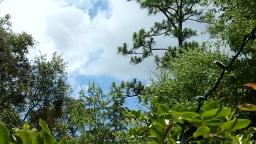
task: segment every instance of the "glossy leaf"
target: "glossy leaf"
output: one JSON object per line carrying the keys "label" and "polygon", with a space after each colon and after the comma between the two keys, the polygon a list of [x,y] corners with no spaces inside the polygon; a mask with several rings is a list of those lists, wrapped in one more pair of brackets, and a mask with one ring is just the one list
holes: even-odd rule
{"label": "glossy leaf", "polygon": [[194,132],[193,137],[196,138],[200,136],[206,137],[210,132],[210,128],[206,126],[202,126],[200,127]]}
{"label": "glossy leaf", "polygon": [[244,103],[246,104],[242,104],[238,106],[240,110],[247,111],[256,111],[256,105],[252,104]]}
{"label": "glossy leaf", "polygon": [[201,116],[203,118],[207,118],[205,119],[210,118],[216,118],[223,117],[227,116],[231,114],[231,110],[228,108],[217,108],[219,109],[214,109],[203,112]]}
{"label": "glossy leaf", "polygon": [[194,112],[183,112],[181,116],[180,115],[180,119],[183,119],[192,123],[197,123],[202,121],[199,119],[199,114]]}
{"label": "glossy leaf", "polygon": [[245,128],[249,125],[251,121],[248,119],[233,119],[233,120],[226,122],[221,125],[221,129],[222,131],[226,130],[230,130],[233,131]]}

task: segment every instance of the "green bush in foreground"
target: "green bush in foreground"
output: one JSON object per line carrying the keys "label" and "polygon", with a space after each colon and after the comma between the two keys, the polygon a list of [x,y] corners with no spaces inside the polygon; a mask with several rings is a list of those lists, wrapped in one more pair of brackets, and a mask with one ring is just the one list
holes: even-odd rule
{"label": "green bush in foreground", "polygon": [[[250,120],[248,116],[245,116],[245,114],[253,114],[256,110],[256,105],[251,103],[251,101],[248,101],[240,103],[239,106],[232,111],[231,108],[222,106],[219,100],[208,100],[204,105],[201,110],[197,112],[195,107],[186,108],[182,110],[182,108],[176,109],[171,109],[168,105],[164,104],[160,104],[153,101],[152,103],[157,109],[155,113],[151,114],[150,118],[152,123],[149,127],[151,143],[155,143],[164,144],[164,143],[171,144],[181,143],[182,144],[193,143],[197,144],[208,143],[213,144],[217,143],[230,144],[248,144],[256,142],[255,135],[256,129],[252,119]],[[256,91],[256,83],[248,83],[244,85],[248,91]],[[252,97],[250,95],[242,97]]]}
{"label": "green bush in foreground", "polygon": [[47,125],[43,120],[39,120],[39,123],[41,130],[39,131],[35,129],[31,129],[29,125],[28,124],[24,124],[22,128],[22,129],[15,128],[13,131],[9,131],[4,124],[0,123],[0,144],[68,144],[70,143],[63,139],[58,142],[56,141],[50,133],[50,131]]}

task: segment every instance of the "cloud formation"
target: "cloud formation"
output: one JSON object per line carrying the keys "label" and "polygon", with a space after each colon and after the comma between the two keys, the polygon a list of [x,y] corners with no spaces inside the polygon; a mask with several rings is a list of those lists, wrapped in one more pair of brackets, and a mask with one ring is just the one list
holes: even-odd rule
{"label": "cloud formation", "polygon": [[31,33],[38,43],[36,49],[31,50],[31,55],[38,54],[39,50],[43,53],[45,53],[50,56],[54,51],[56,51],[62,54],[64,59],[68,62],[68,71],[72,76],[72,74],[88,76],[95,76],[108,75],[115,78],[124,80],[134,78],[146,79],[150,77],[155,68],[155,66],[152,59],[148,59],[140,65],[131,65],[128,57],[124,57],[117,54],[116,48],[124,42],[131,42],[131,37],[132,33],[144,27],[150,27],[157,19],[161,19],[161,16],[154,17],[148,16],[146,11],[141,9],[135,2],[128,2],[125,0],[45,0],[6,0],[1,5],[1,13],[10,13],[12,17],[13,29],[18,32],[23,31]]}

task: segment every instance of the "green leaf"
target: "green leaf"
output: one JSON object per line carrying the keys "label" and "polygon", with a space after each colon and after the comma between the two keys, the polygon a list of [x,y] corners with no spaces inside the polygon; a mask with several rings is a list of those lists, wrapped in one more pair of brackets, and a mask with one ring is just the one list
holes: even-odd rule
{"label": "green leaf", "polygon": [[166,113],[170,111],[170,109],[168,105],[166,104],[158,104],[156,105],[159,113]]}
{"label": "green leaf", "polygon": [[252,104],[244,103],[246,104],[242,104],[238,106],[240,110],[247,111],[256,111],[256,105]]}
{"label": "green leaf", "polygon": [[213,99],[206,101],[202,108],[205,112],[206,111],[214,109],[219,107],[220,103],[220,101],[218,100],[211,100]]}
{"label": "green leaf", "polygon": [[181,119],[182,113],[174,111],[172,111],[171,113],[170,111],[171,117],[175,122],[182,122],[182,117]]}
{"label": "green leaf", "polygon": [[32,144],[33,139],[32,134],[31,132],[25,131],[20,131],[19,130],[18,135],[21,139],[23,144]]}
{"label": "green leaf", "polygon": [[196,123],[201,122],[201,120],[197,118],[200,116],[198,113],[192,112],[183,112],[180,118],[185,120],[191,123]]}
{"label": "green leaf", "polygon": [[163,120],[156,119],[156,121],[155,119],[150,127],[150,131],[151,135],[152,136],[156,138],[159,140],[160,140],[162,133],[164,130],[166,125]]}
{"label": "green leaf", "polygon": [[163,132],[159,127],[158,129],[157,125],[152,125],[150,128],[150,132],[151,136],[152,136],[158,140],[160,140],[162,132]]}
{"label": "green leaf", "polygon": [[196,138],[200,136],[206,137],[210,132],[210,128],[206,126],[202,126],[200,127],[194,132],[193,137]]}
{"label": "green leaf", "polygon": [[45,131],[41,131],[40,135],[43,140],[44,144],[54,144],[54,141],[51,135]]}
{"label": "green leaf", "polygon": [[217,126],[220,126],[223,122],[223,120],[219,119],[210,119],[203,121],[204,123],[204,125],[211,126],[215,126],[213,127]]}
{"label": "green leaf", "polygon": [[36,137],[36,141],[35,139],[36,143],[37,144],[43,144],[43,140],[41,136],[40,135],[39,133]]}
{"label": "green leaf", "polygon": [[218,109],[214,109],[206,111],[201,114],[202,119],[216,118],[223,117],[227,116],[231,114],[231,110],[228,108],[216,108]]}
{"label": "green leaf", "polygon": [[221,129],[222,131],[227,130],[235,131],[236,130],[245,128],[249,125],[251,121],[248,119],[233,119],[233,120],[226,122],[221,125]]}
{"label": "green leaf", "polygon": [[46,123],[46,122],[41,119],[39,119],[39,124],[43,131],[48,132],[46,133],[50,134],[50,131],[47,124]]}
{"label": "green leaf", "polygon": [[3,125],[5,124],[0,123],[0,144],[8,144],[9,142],[9,134],[7,128]]}
{"label": "green leaf", "polygon": [[198,113],[192,112],[181,112],[171,111],[173,112],[167,113],[161,116],[163,118],[170,118],[170,116],[172,120],[176,122],[183,123],[184,119],[185,120],[192,123],[197,123],[202,121],[199,119],[198,119],[200,115]]}
{"label": "green leaf", "polygon": [[[44,144],[54,144],[54,140],[50,133],[50,131],[45,121],[44,121],[40,119],[39,122],[39,124],[42,129],[40,133],[40,138],[43,140]],[[38,138],[37,140],[39,140]]]}

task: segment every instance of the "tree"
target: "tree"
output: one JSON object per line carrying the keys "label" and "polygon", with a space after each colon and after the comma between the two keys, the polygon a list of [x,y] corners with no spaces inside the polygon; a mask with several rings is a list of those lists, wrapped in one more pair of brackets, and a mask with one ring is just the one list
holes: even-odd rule
{"label": "tree", "polygon": [[[222,42],[216,45],[216,46],[228,48],[232,51],[235,52],[239,51],[240,46],[243,40],[243,37],[247,35],[251,31],[255,29],[256,21],[256,17],[255,13],[256,11],[254,7],[256,6],[256,2],[252,0],[241,0],[227,1],[215,0],[214,3],[217,8],[218,8],[215,12],[219,14],[211,20],[215,23],[208,29],[213,38],[217,39],[217,43],[218,41]],[[233,87],[237,87],[242,85],[248,82],[256,82],[255,69],[256,65],[255,60],[256,60],[255,41],[251,41],[245,45],[245,48],[239,57],[234,66],[232,70],[233,79],[231,80],[235,83],[232,83]],[[256,123],[254,113],[248,113],[247,116],[249,118],[253,121],[254,125]],[[250,93],[251,97],[245,98],[251,103],[255,103],[256,101],[252,95],[255,95]],[[251,36],[251,39],[255,39],[255,34]],[[241,95],[241,101],[244,101],[244,97],[243,99]],[[241,94],[245,95],[246,92]],[[232,89],[229,90],[232,91]]]}
{"label": "tree", "polygon": [[24,116],[23,121],[28,121],[32,124],[37,125],[39,119],[42,119],[48,122],[49,126],[51,130],[55,127],[57,119],[63,116],[63,103],[66,97],[68,97],[69,91],[69,86],[67,83],[67,78],[65,70],[65,64],[62,58],[55,53],[50,61],[46,60],[45,56],[36,57],[34,63],[31,67],[31,71],[30,76],[31,77],[29,90],[25,93],[27,94],[26,103],[27,103]]}
{"label": "tree", "polygon": [[[147,89],[146,93],[149,99],[155,97],[159,103],[168,103],[169,106],[173,106],[177,103],[183,103],[181,102],[191,101],[194,97],[198,96],[202,96],[205,92],[207,90],[213,85],[216,80],[218,75],[221,70],[214,62],[216,60],[220,60],[225,62],[229,59],[224,55],[217,52],[209,52],[198,48],[198,49],[189,50],[178,56],[170,60],[168,64],[171,68],[161,68],[159,73],[159,77],[154,81],[152,83]],[[228,81],[228,79],[223,83],[227,83],[220,88],[218,93],[214,94],[216,98],[223,98],[229,101],[230,96],[228,96],[226,88],[230,84],[226,84],[231,81]]]}
{"label": "tree", "polygon": [[82,90],[81,90],[80,94],[80,98],[83,102],[83,103],[85,110],[85,115],[87,116],[85,121],[85,125],[83,126],[83,130],[79,139],[80,143],[109,143],[111,140],[111,136],[110,129],[107,124],[108,124],[107,113],[107,107],[109,103],[109,102],[101,89],[94,83],[90,83],[87,90],[86,91]]}
{"label": "tree", "polygon": [[74,143],[78,143],[79,140],[81,135],[82,135],[86,132],[85,128],[88,123],[89,116],[85,108],[83,99],[79,98],[78,99],[70,97],[68,97],[64,100],[63,109],[63,115],[60,119],[59,117],[57,124],[54,129],[55,133],[55,137],[60,138],[64,138],[74,142]]}
{"label": "tree", "polygon": [[113,81],[109,96],[110,102],[110,104],[108,108],[108,114],[109,126],[111,130],[112,136],[113,134],[112,141],[114,143],[126,143],[127,141],[127,139],[125,137],[127,130],[128,123],[127,125],[126,121],[125,112],[129,111],[127,107],[125,107],[125,98],[127,98],[123,95],[122,90],[123,83],[121,84],[122,86],[117,86]]}
{"label": "tree", "polygon": [[18,113],[22,111],[24,107],[25,101],[27,97],[25,93],[28,90],[30,77],[29,79],[30,66],[29,62],[26,56],[29,50],[34,44],[32,37],[26,33],[17,34],[11,31],[11,27],[9,21],[9,17],[8,15],[3,18],[0,18],[0,107],[3,111],[7,112],[1,116],[1,120],[6,124],[9,129],[20,124],[19,115]]}
{"label": "tree", "polygon": [[[125,42],[122,47],[118,47],[118,53],[125,55],[132,55],[131,62],[136,63],[140,63],[143,59],[153,55],[153,51],[161,51],[163,50],[168,52],[172,52],[182,48],[184,44],[187,45],[194,44],[193,42],[191,43],[185,41],[196,35],[196,31],[191,29],[184,26],[184,23],[190,21],[203,22],[204,15],[203,17],[205,7],[207,2],[200,0],[136,0],[137,3],[144,9],[148,10],[149,15],[155,15],[160,13],[164,15],[165,19],[159,22],[155,22],[155,25],[150,28],[147,32],[144,28],[133,34],[133,43],[132,47],[128,50],[128,46]],[[160,36],[169,37],[173,37],[177,39],[178,43],[178,47],[171,46],[167,48],[161,48],[155,47],[156,42],[154,38]]]}

